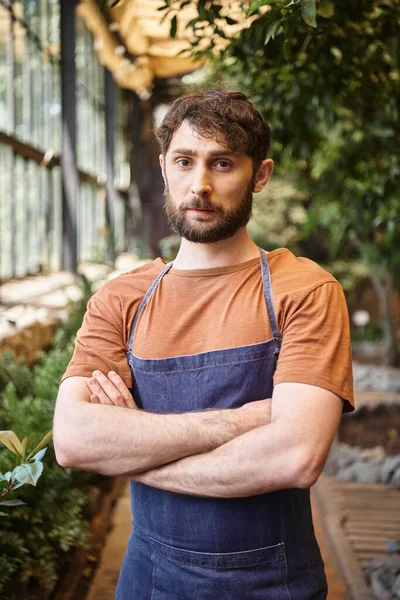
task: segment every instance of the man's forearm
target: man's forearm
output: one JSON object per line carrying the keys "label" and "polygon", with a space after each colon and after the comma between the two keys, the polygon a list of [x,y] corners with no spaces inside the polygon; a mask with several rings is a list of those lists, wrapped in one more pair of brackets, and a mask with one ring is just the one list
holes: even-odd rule
{"label": "man's forearm", "polygon": [[212,451],[195,456],[188,457],[171,464],[134,476],[133,479],[154,487],[178,493],[200,496],[219,497],[244,497],[294,487],[307,488],[314,484],[324,465],[342,414],[343,400],[330,391],[316,386],[292,383],[281,383],[274,388],[271,422],[241,435]]}
{"label": "man's forearm", "polygon": [[185,458],[170,464],[132,476],[133,480],[141,482],[153,487],[177,493],[209,497],[245,497],[293,487],[309,487],[312,483],[312,465],[306,458],[306,451],[301,442],[289,438],[280,423],[271,423],[246,433],[209,452]]}
{"label": "man's forearm", "polygon": [[[133,410],[104,405],[95,405],[83,400],[74,399],[74,391],[68,388],[67,379],[58,399],[54,423],[54,437],[57,459],[63,466],[91,470],[109,475],[114,475],[139,472],[180,459],[193,454],[198,454],[212,450],[241,434],[269,421],[268,401],[253,403],[253,407],[248,405],[238,409],[222,410],[180,414],[154,414],[139,410]],[[83,397],[85,378],[78,378],[83,380],[81,390],[75,390],[76,397]]]}

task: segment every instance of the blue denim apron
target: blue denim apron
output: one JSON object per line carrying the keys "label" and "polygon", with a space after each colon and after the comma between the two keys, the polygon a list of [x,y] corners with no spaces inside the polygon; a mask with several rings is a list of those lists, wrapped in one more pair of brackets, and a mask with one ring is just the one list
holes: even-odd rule
{"label": "blue denim apron", "polygon": [[[324,566],[315,537],[311,513],[309,489],[289,489],[246,498],[206,498],[168,492],[131,481],[132,508],[134,525],[121,569],[116,598],[120,600],[325,600],[327,593]],[[265,251],[260,250],[262,279],[272,335],[267,341],[246,346],[162,359],[141,359],[133,354],[133,342],[140,316],[156,288],[172,266],[168,264],[146,293],[134,319],[128,350],[128,359],[133,378],[133,396],[139,407],[155,413],[180,413],[210,409],[238,408],[245,403],[272,397],[273,379],[281,344],[281,339],[273,306],[269,266]]]}

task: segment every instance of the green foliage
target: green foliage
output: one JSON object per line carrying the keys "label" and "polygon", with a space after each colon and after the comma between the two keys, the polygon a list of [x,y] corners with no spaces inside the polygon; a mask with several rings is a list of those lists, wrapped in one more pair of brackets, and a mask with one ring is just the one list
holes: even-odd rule
{"label": "green foliage", "polygon": [[359,328],[353,325],[351,328],[351,338],[353,342],[363,342],[367,341],[374,342],[380,342],[383,338],[383,330],[381,325],[372,323],[368,323],[364,328]]}
{"label": "green foliage", "polygon": [[[4,507],[17,506],[24,504],[21,500],[15,498],[9,499],[7,496],[26,484],[36,486],[37,482],[43,471],[43,464],[41,460],[45,454],[47,444],[52,440],[52,434],[51,430],[43,436],[37,441],[34,440],[35,436],[24,437],[21,441],[13,431],[10,430],[0,431],[0,443],[14,455],[14,464],[12,469],[4,473],[0,473],[0,506]],[[7,516],[7,513],[0,512],[0,516]]]}
{"label": "green foliage", "polygon": [[174,260],[178,252],[180,246],[181,240],[180,235],[170,235],[160,239],[159,244],[162,258],[168,262]]}
{"label": "green foliage", "polygon": [[29,393],[32,388],[33,382],[33,376],[32,372],[23,360],[22,358],[16,358],[10,351],[6,351],[2,356],[0,362],[0,394],[5,388],[9,382],[13,382],[16,388],[16,391],[18,395],[22,396]]}
{"label": "green foliage", "polygon": [[[24,502],[23,506],[4,507],[8,517],[0,519],[0,594],[12,577],[22,581],[33,580],[47,590],[53,589],[61,569],[68,559],[68,552],[88,543],[88,518],[92,507],[94,486],[104,485],[104,478],[85,472],[61,468],[56,461],[53,448],[49,447],[45,459],[45,468],[35,487],[28,485],[18,489],[18,497]],[[14,431],[21,439],[27,432],[31,433],[27,441],[27,456],[41,448],[37,444],[44,432],[51,429],[55,401],[60,380],[73,352],[73,338],[81,324],[86,305],[91,293],[91,284],[86,280],[82,280],[83,297],[75,304],[67,322],[61,326],[56,335],[53,347],[48,353],[42,355],[38,363],[31,369],[10,354],[0,357],[0,371],[3,375],[0,396],[0,429]],[[13,454],[5,448],[0,450],[0,472],[5,474],[15,468]]]}
{"label": "green foliage", "polygon": [[[204,2],[205,14],[187,26],[199,29],[192,44],[192,52],[195,57],[206,55],[215,69],[231,86],[248,93],[272,126],[274,140],[273,155],[279,165],[283,153],[289,153],[294,167],[291,175],[309,195],[307,218],[303,224],[302,237],[306,241],[316,235],[324,242],[329,260],[359,257],[369,269],[376,285],[400,287],[400,149],[398,132],[400,85],[399,39],[400,7],[398,0],[361,0],[355,4],[346,0],[307,2],[298,0],[269,2],[256,0],[242,5],[242,15],[236,19],[244,25],[240,31],[230,28],[218,2]],[[181,0],[166,0],[166,10],[178,10]],[[206,43],[200,44],[201,32],[206,28],[212,31]],[[388,360],[400,360],[400,355],[392,350]],[[245,11],[250,18],[244,20]]]}
{"label": "green foliage", "polygon": [[262,191],[254,196],[253,205],[253,214],[248,226],[248,230],[251,237],[259,246],[270,250],[280,247],[286,247],[297,253],[301,252],[300,247],[302,226],[307,216],[305,204],[307,200],[307,195],[302,193],[290,182],[290,178],[275,177]]}

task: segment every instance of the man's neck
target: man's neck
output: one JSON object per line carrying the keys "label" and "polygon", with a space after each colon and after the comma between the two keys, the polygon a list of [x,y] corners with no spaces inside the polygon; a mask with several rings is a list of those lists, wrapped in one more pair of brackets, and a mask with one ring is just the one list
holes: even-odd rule
{"label": "man's neck", "polygon": [[238,231],[235,235],[228,239],[213,243],[194,243],[182,238],[181,245],[174,263],[175,268],[184,270],[201,269],[229,266],[238,264],[259,257],[259,249],[256,244],[252,241],[247,232],[246,227]]}

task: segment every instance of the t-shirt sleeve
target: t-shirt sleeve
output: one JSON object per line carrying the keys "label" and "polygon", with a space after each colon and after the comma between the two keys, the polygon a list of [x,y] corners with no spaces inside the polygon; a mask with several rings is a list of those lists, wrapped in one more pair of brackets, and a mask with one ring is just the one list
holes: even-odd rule
{"label": "t-shirt sleeve", "polygon": [[294,382],[314,385],[330,390],[344,400],[343,412],[351,412],[354,408],[353,379],[349,320],[347,307],[343,291],[340,284],[336,281],[322,283],[296,305],[285,321],[285,325],[282,335],[283,341],[274,378],[274,384],[286,382]]}
{"label": "t-shirt sleeve", "polygon": [[110,293],[106,283],[89,301],[82,325],[77,334],[74,352],[66,371],[63,376],[61,381],[73,376],[91,377],[94,370],[99,370],[105,374],[112,370],[116,371],[121,377],[130,390],[132,386],[132,378],[127,359],[124,340],[122,319],[119,313],[119,305],[117,299]]}

